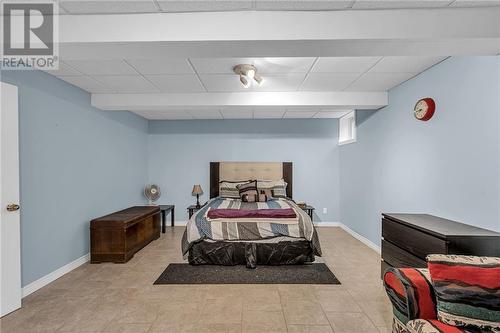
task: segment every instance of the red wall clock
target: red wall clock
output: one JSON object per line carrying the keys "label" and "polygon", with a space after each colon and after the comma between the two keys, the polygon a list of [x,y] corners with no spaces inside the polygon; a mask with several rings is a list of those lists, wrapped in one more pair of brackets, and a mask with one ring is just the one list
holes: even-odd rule
{"label": "red wall clock", "polygon": [[431,98],[425,98],[421,99],[415,104],[414,109],[414,115],[416,119],[423,121],[427,121],[431,119],[434,114],[435,110],[435,103],[433,99]]}

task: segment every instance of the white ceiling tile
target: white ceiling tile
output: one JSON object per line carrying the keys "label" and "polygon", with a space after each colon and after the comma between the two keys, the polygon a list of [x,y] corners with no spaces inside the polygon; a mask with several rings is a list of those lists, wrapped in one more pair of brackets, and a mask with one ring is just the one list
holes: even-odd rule
{"label": "white ceiling tile", "polygon": [[44,71],[52,75],[60,77],[65,76],[77,76],[82,75],[82,73],[73,68],[66,64],[62,61],[60,61],[59,64],[59,69],[57,70],[48,70]]}
{"label": "white ceiling tile", "polygon": [[450,7],[483,7],[496,6],[500,6],[500,1],[496,0],[490,0],[486,1],[482,0],[455,0],[457,1],[453,1],[450,5]]}
{"label": "white ceiling tile", "polygon": [[351,7],[355,0],[341,0],[329,1],[321,0],[323,1],[307,0],[256,0],[256,10],[294,10],[298,11],[311,10],[317,11],[322,10],[336,10],[347,9]]}
{"label": "white ceiling tile", "polygon": [[286,110],[282,109],[278,109],[274,108],[275,109],[254,109],[253,114],[254,119],[259,119],[278,118],[282,118]]}
{"label": "white ceiling tile", "polygon": [[203,92],[204,89],[200,82],[198,78],[195,74],[183,74],[179,75],[147,75],[146,78],[163,92],[170,93],[180,93]]}
{"label": "white ceiling tile", "polygon": [[233,75],[210,74],[208,75],[199,75],[208,92],[238,92],[259,91],[296,91],[306,75],[304,74],[274,75],[263,75],[264,82],[259,86],[254,82],[250,88],[244,88],[240,82],[238,75]]}
{"label": "white ceiling tile", "polygon": [[345,111],[339,110],[337,111],[321,111],[315,114],[313,118],[339,118],[348,113],[352,111],[351,110]]}
{"label": "white ceiling tile", "polygon": [[86,76],[63,76],[59,78],[69,83],[78,87],[91,93],[112,93],[114,92],[111,88],[107,87],[100,82],[97,81],[90,77]]}
{"label": "white ceiling tile", "polygon": [[367,73],[363,75],[350,86],[345,91],[386,91],[395,86],[407,80],[415,75],[415,73]]}
{"label": "white ceiling tile", "polygon": [[163,1],[159,0],[158,2],[162,11],[167,12],[191,12],[214,11],[229,11],[248,10],[252,9],[252,0],[238,0],[234,1],[226,0],[171,0]]}
{"label": "white ceiling tile", "polygon": [[253,111],[251,107],[240,107],[238,108],[232,108],[228,109],[224,108],[221,111],[222,114],[224,119],[252,119],[253,117]]}
{"label": "white ceiling tile", "polygon": [[188,112],[192,115],[194,119],[223,119],[222,116],[221,112],[217,109],[194,109],[192,110],[188,110]]}
{"label": "white ceiling tile", "polygon": [[85,74],[90,75],[123,75],[132,74],[136,75],[137,73],[134,69],[122,60],[118,59],[116,60],[70,60],[64,61],[69,65],[79,71]]}
{"label": "white ceiling tile", "polygon": [[351,9],[387,9],[410,8],[426,8],[445,7],[449,5],[453,0],[356,0]]}
{"label": "white ceiling tile", "polygon": [[130,75],[121,75],[119,76],[93,76],[96,80],[102,83],[106,86],[120,93],[151,93],[158,92],[158,89],[143,77],[139,75],[132,76]]}
{"label": "white ceiling tile", "polygon": [[340,91],[344,89],[350,85],[353,81],[357,79],[360,75],[359,73],[310,73],[302,85],[300,89],[302,91]]}
{"label": "white ceiling tile", "polygon": [[314,57],[276,57],[272,58],[192,58],[190,59],[197,72],[201,74],[233,74],[233,66],[240,64],[253,64],[257,69],[258,73],[263,74],[277,74],[300,73],[305,73],[309,71],[315,59]]}
{"label": "white ceiling tile", "polygon": [[100,0],[60,0],[59,3],[62,8],[71,14],[93,14],[116,13],[142,13],[159,12],[152,0],[133,1],[133,0],[122,1],[110,0],[112,1]]}
{"label": "white ceiling tile", "polygon": [[403,56],[389,56],[381,59],[376,65],[371,68],[369,72],[386,73],[419,73],[430,67],[446,58],[444,57],[425,57]]}
{"label": "white ceiling tile", "polygon": [[311,118],[318,112],[316,111],[289,111],[287,110],[284,115],[283,118]]}
{"label": "white ceiling tile", "polygon": [[312,72],[341,73],[362,73],[369,69],[381,59],[381,57],[320,57],[312,69]]}
{"label": "white ceiling tile", "polygon": [[133,66],[134,68],[142,74],[156,74],[190,74],[194,73],[192,68],[187,59],[181,58],[154,58],[150,59],[126,59],[126,62]]}

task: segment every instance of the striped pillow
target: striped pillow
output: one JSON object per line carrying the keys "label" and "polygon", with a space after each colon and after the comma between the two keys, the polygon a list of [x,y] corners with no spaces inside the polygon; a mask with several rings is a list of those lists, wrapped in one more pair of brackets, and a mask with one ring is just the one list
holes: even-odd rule
{"label": "striped pillow", "polygon": [[453,255],[428,255],[427,260],[431,278],[436,296],[438,319],[443,323],[454,326],[469,326],[486,330],[500,330],[500,258]]}
{"label": "striped pillow", "polygon": [[266,202],[272,198],[272,193],[270,189],[267,189],[263,190],[259,189],[259,202]]}
{"label": "striped pillow", "polygon": [[237,189],[237,185],[246,184],[252,181],[251,180],[241,181],[224,181],[224,180],[219,182],[219,196],[227,198],[240,198],[239,190]]}
{"label": "striped pillow", "polygon": [[281,180],[273,181],[268,181],[258,180],[257,182],[257,186],[259,190],[269,190],[271,194],[271,196],[276,197],[285,197],[287,196],[286,191],[287,184],[282,178]]}
{"label": "striped pillow", "polygon": [[247,202],[254,202],[258,201],[257,182],[258,181],[251,181],[251,182],[243,184],[238,185],[236,186],[239,192],[239,196],[240,196],[242,201]]}
{"label": "striped pillow", "polygon": [[261,202],[266,202],[268,201],[270,197],[261,191],[261,193],[259,193],[258,197],[258,201]]}

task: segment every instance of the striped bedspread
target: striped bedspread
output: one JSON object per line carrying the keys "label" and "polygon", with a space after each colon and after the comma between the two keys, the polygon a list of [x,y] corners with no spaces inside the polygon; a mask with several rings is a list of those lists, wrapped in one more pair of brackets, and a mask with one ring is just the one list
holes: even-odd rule
{"label": "striped bedspread", "polygon": [[[320,252],[316,233],[310,217],[291,200],[283,198],[275,198],[265,202],[252,202],[254,203],[243,202],[239,199],[226,198],[218,197],[211,200],[193,215],[188,223],[183,239],[183,253],[186,254],[189,249],[190,244],[205,239],[209,239],[219,241],[229,241],[242,240],[247,241],[267,239],[271,238],[284,236],[303,239],[316,243],[318,248],[318,252]],[[269,222],[225,222],[209,221],[206,216],[209,209],[225,209],[243,209],[247,210],[264,209],[286,209],[290,208],[294,210],[297,216],[297,223],[291,224],[287,224]]]}

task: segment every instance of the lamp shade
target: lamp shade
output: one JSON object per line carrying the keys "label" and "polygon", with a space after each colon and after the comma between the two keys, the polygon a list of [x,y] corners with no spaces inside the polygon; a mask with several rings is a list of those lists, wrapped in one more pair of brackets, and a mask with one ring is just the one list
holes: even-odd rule
{"label": "lamp shade", "polygon": [[192,194],[193,196],[195,195],[199,195],[203,194],[203,189],[202,191],[201,185],[194,185],[192,190]]}

